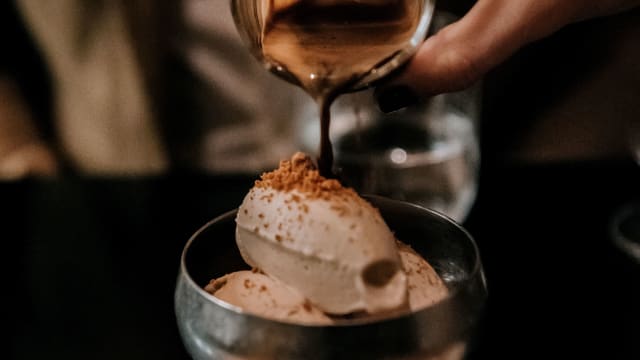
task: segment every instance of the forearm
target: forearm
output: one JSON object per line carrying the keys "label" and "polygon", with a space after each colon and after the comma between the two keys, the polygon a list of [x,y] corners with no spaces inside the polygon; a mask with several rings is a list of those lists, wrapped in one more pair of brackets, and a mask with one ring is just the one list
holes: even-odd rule
{"label": "forearm", "polygon": [[[585,20],[614,14],[640,6],[640,0],[479,0],[476,5],[466,17],[468,21],[466,29],[462,29],[468,38],[472,38],[480,43],[487,53],[482,57],[487,63],[480,63],[481,70],[485,71],[501,62],[515,51],[528,43],[542,39],[570,24]],[[484,28],[480,24],[485,24]]]}
{"label": "forearm", "polygon": [[[470,85],[492,68],[499,64],[525,45],[548,36],[569,24],[591,18],[609,15],[640,6],[640,0],[478,0],[469,12],[460,20],[446,27],[431,37],[422,45],[405,70],[376,92],[376,98],[384,111],[391,111],[407,105],[408,101],[415,98],[432,96],[444,92],[460,90]],[[416,96],[406,96],[411,92]]]}

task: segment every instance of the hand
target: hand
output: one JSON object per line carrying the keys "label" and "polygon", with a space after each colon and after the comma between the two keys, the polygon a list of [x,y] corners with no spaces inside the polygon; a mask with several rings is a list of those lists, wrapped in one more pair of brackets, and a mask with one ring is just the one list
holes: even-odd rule
{"label": "hand", "polygon": [[404,70],[398,76],[376,89],[376,98],[382,111],[390,112],[412,104],[420,98],[424,98],[441,93],[461,90],[473,84],[489,70],[503,61],[524,45],[547,36],[568,24],[590,18],[614,13],[640,5],[640,0],[479,0],[469,12],[461,20],[446,27],[426,40]]}

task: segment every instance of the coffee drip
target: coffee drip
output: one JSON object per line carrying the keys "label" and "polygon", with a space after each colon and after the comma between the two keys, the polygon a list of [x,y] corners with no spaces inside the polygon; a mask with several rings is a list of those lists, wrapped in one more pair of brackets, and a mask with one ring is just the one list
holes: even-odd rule
{"label": "coffee drip", "polygon": [[262,0],[262,31],[260,45],[263,57],[268,63],[273,64],[277,72],[287,74],[290,80],[300,86],[315,100],[319,107],[321,136],[318,164],[321,174],[327,177],[333,177],[333,152],[329,134],[331,105],[338,96],[350,89],[353,84],[407,47],[420,23],[423,1],[413,0],[362,0],[357,2],[333,0]]}

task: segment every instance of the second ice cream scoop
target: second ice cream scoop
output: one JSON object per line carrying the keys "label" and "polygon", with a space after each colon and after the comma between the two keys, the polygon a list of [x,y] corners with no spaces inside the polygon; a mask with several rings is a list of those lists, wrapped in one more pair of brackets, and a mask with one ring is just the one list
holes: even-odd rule
{"label": "second ice cream scoop", "polygon": [[220,299],[253,314],[282,321],[307,324],[324,325],[331,324],[333,321],[292,288],[264,274],[245,270],[232,273],[211,281],[205,288],[205,290]]}

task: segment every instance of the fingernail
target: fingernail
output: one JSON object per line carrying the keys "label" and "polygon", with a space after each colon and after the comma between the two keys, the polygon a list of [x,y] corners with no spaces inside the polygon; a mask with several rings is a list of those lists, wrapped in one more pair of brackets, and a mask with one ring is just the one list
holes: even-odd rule
{"label": "fingernail", "polygon": [[414,104],[418,102],[418,97],[412,89],[404,85],[398,85],[381,88],[377,88],[374,93],[374,97],[381,111],[385,113],[396,111]]}

